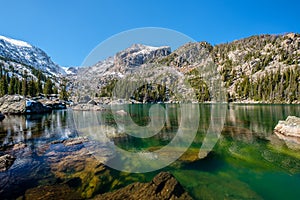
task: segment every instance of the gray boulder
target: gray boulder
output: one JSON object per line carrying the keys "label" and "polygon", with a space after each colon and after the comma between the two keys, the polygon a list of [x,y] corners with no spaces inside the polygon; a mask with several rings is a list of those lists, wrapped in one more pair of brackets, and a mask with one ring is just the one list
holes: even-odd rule
{"label": "gray boulder", "polygon": [[68,109],[67,108],[65,101],[62,101],[58,99],[53,100],[47,99],[39,99],[38,101],[42,103],[44,105],[50,107],[54,110]]}
{"label": "gray boulder", "polygon": [[46,106],[45,107],[42,103],[35,101],[29,99],[29,100],[22,96],[18,95],[5,95],[4,97],[0,98],[0,112],[2,112],[4,114],[34,114],[51,112],[52,110],[50,107]]}
{"label": "gray boulder", "polygon": [[48,113],[52,111],[52,108],[48,106],[44,106],[42,103],[30,100],[27,100],[26,103],[26,109],[25,113],[28,114],[33,114]]}
{"label": "gray boulder", "polygon": [[87,103],[92,99],[88,96],[82,96],[84,97],[80,97],[78,103],[81,104],[86,104]]}
{"label": "gray boulder", "polygon": [[26,111],[26,100],[23,96],[17,95],[6,95],[1,98],[0,99],[0,111],[5,114],[24,114]]}

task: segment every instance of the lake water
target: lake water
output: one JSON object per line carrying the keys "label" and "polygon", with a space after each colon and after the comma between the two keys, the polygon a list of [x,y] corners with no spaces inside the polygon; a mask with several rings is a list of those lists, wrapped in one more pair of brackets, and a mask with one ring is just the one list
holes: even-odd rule
{"label": "lake water", "polygon": [[[288,149],[285,144],[274,136],[272,132],[279,120],[285,120],[289,115],[300,116],[300,106],[294,105],[225,105],[225,112],[214,113],[213,106],[208,104],[195,105],[191,110],[182,110],[179,104],[160,105],[164,108],[164,114],[153,114],[152,118],[164,122],[159,133],[150,137],[141,138],[128,135],[125,131],[134,133],[142,126],[151,125],[149,111],[152,105],[119,105],[101,112],[74,111],[68,110],[56,111],[46,115],[18,116],[8,116],[0,124],[0,155],[7,153],[14,155],[17,159],[9,170],[0,173],[0,199],[13,199],[36,192],[43,186],[51,191],[56,186],[66,185],[80,195],[85,198],[116,189],[137,181],[144,182],[149,181],[160,171],[170,171],[194,199],[298,199],[300,195],[300,152]],[[181,129],[181,119],[185,117],[190,117],[182,132],[187,135],[180,144],[189,145],[188,150],[179,158],[167,166],[153,171],[138,173],[121,172],[113,168],[114,152],[104,144],[108,144],[138,155],[151,156],[156,151],[171,143]],[[199,159],[198,154],[212,123],[224,125],[216,143],[205,158]],[[174,157],[179,148],[172,148],[154,156],[149,163],[140,165],[159,167],[156,163],[160,156]],[[70,146],[65,146],[62,141],[79,136],[87,136],[91,142],[87,145],[77,144]],[[194,128],[193,119],[194,110],[198,110],[199,118],[196,129],[195,136],[187,134]],[[25,143],[27,147],[13,150],[13,145],[21,142]],[[100,158],[93,159],[89,156],[94,154],[96,148],[100,148]],[[152,129],[161,128],[159,123],[147,127],[149,133]],[[111,167],[99,167],[99,161],[106,163]],[[136,126],[126,126],[131,122],[136,122]],[[115,111],[126,110],[115,115]],[[70,195],[63,192],[59,195]],[[96,147],[92,142],[97,141]],[[122,157],[121,161],[128,161]]]}

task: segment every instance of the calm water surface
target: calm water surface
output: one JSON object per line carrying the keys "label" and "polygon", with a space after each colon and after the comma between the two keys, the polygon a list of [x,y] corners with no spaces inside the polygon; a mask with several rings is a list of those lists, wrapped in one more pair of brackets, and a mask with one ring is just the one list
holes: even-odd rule
{"label": "calm water surface", "polygon": [[[199,105],[200,119],[198,131],[188,151],[174,163],[158,171],[140,174],[128,174],[107,167],[103,172],[93,172],[94,161],[89,161],[83,168],[77,161],[73,163],[62,163],[67,156],[71,155],[73,151],[80,151],[85,147],[81,144],[73,146],[71,150],[56,142],[80,136],[85,127],[74,120],[74,116],[81,116],[87,121],[92,116],[96,117],[94,112],[73,112],[69,110],[57,111],[47,115],[17,116],[8,116],[4,121],[0,122],[0,155],[7,153],[12,154],[17,158],[11,168],[5,172],[0,172],[0,199],[12,199],[22,196],[30,189],[46,185],[53,186],[72,182],[71,186],[85,198],[94,196],[95,194],[117,189],[135,181],[149,181],[160,171],[170,171],[195,199],[297,199],[300,195],[300,152],[288,149],[283,142],[274,137],[272,132],[279,120],[284,120],[288,115],[300,116],[300,106],[290,105],[231,105],[227,107],[225,122],[220,139],[206,158],[199,160],[197,156],[210,123],[211,115],[211,105]],[[169,143],[177,132],[181,115],[178,105],[165,105],[167,121],[160,133],[150,138],[139,138],[127,135],[118,127],[110,111],[96,112],[97,124],[93,125],[105,127],[106,132],[114,132],[109,141],[123,149],[134,152],[149,151],[161,148]],[[149,124],[148,112],[151,105],[127,105],[126,108],[135,123],[141,126]],[[26,147],[19,150],[13,150],[13,145],[21,142],[26,143]],[[101,187],[97,184],[100,180],[104,181]],[[118,109],[125,109],[121,105]],[[219,121],[217,117],[212,120]],[[69,164],[67,168],[63,165]]]}

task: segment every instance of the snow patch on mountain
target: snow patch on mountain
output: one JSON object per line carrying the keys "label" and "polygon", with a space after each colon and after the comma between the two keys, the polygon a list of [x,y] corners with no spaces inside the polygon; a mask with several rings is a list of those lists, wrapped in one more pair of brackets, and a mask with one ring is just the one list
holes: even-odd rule
{"label": "snow patch on mountain", "polygon": [[9,38],[4,36],[0,36],[0,57],[1,59],[6,61],[10,61],[21,64],[28,67],[28,66],[33,67],[42,71],[51,76],[60,77],[58,76],[64,75],[66,74],[65,70],[60,67],[59,65],[55,64],[47,54],[42,50],[29,44],[26,42]]}
{"label": "snow patch on mountain", "polygon": [[24,47],[32,48],[32,46],[26,42],[22,41],[9,38],[5,37],[0,35],[0,40],[4,40],[8,42],[17,46]]}

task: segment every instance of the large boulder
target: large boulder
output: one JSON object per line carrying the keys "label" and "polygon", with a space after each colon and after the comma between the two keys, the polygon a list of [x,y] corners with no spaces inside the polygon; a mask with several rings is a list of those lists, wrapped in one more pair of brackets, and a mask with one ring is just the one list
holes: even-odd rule
{"label": "large boulder", "polygon": [[23,96],[17,95],[6,95],[1,98],[0,99],[0,111],[5,114],[24,114],[26,111],[26,100]]}
{"label": "large boulder", "polygon": [[5,114],[35,114],[51,112],[52,108],[48,106],[46,106],[39,102],[30,99],[26,99],[25,97],[18,95],[5,95],[4,97],[0,98],[0,112],[4,113]]}
{"label": "large boulder", "polygon": [[162,172],[155,176],[151,182],[145,183],[139,183],[139,182],[131,184],[125,187],[115,191],[107,193],[102,194],[95,197],[94,199],[99,200],[106,200],[110,199],[118,200],[125,199],[138,200],[142,199],[155,200],[183,199],[193,199],[189,195],[175,178],[174,176],[167,172]]}
{"label": "large boulder", "polygon": [[278,137],[279,138],[284,141],[289,148],[294,149],[300,149],[300,118],[293,116],[288,116],[286,120],[284,121],[279,121],[275,128],[274,127],[274,132]]}
{"label": "large boulder", "polygon": [[15,160],[16,159],[12,156],[8,154],[4,154],[6,155],[0,156],[0,172],[2,172],[8,170],[13,164]]}
{"label": "large boulder", "polygon": [[90,96],[82,96],[84,97],[80,97],[78,101],[79,104],[84,104],[88,103],[91,99]]}
{"label": "large boulder", "polygon": [[48,113],[52,111],[52,108],[48,106],[46,106],[39,102],[31,100],[26,100],[26,109],[25,113],[28,114],[33,114]]}
{"label": "large boulder", "polygon": [[39,103],[40,102],[44,105],[50,107],[54,110],[68,109],[67,108],[65,101],[63,101],[58,99],[50,100],[52,99],[43,98],[42,99],[38,99]]}

